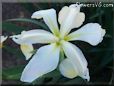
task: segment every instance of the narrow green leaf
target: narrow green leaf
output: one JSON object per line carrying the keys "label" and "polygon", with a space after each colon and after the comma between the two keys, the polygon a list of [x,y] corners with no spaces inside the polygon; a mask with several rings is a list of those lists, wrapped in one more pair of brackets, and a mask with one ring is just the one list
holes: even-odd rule
{"label": "narrow green leaf", "polygon": [[10,19],[6,20],[9,21],[22,22],[27,22],[35,24],[38,26],[42,27],[42,28],[47,30],[49,28],[46,26],[47,25],[39,21],[31,19],[23,18],[16,18],[14,19]]}
{"label": "narrow green leaf", "polygon": [[114,83],[114,73],[112,73],[112,75],[110,79],[109,85],[113,85]]}
{"label": "narrow green leaf", "polygon": [[[110,51],[106,52],[106,53],[101,62],[99,67],[103,67],[109,63],[113,60],[113,51]],[[109,45],[108,48],[112,48],[114,51],[113,46],[113,42],[112,44],[110,40],[108,44]]]}
{"label": "narrow green leaf", "polygon": [[100,11],[102,12],[98,12],[90,17],[89,18],[89,19],[93,19],[99,16],[103,15],[104,11]]}
{"label": "narrow green leaf", "polygon": [[[96,68],[92,74],[96,73],[103,68],[107,66],[106,65],[110,63],[113,62],[113,51],[108,51],[102,54],[101,52],[102,59],[99,60],[101,60],[98,67]],[[112,45],[112,44],[111,42],[109,47],[113,46]],[[112,63],[112,64],[113,64],[114,63]]]}
{"label": "narrow green leaf", "polygon": [[17,26],[17,25],[7,22],[3,22],[2,25],[2,29],[9,32],[17,34],[17,33],[21,33],[21,31],[26,30],[28,29],[20,26]]}
{"label": "narrow green leaf", "polygon": [[104,37],[108,38],[112,38],[112,35],[108,34],[107,33]]}

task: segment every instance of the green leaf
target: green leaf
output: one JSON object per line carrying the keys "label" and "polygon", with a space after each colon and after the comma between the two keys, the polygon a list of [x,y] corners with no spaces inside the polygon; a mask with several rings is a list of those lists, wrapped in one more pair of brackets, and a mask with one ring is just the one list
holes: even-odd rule
{"label": "green leaf", "polygon": [[9,32],[17,34],[24,30],[26,30],[28,29],[20,26],[18,26],[16,25],[8,22],[3,22],[2,25],[2,29],[8,32]]}
{"label": "green leaf", "polygon": [[112,35],[108,34],[107,33],[104,37],[108,38],[112,38]]}
{"label": "green leaf", "polygon": [[114,51],[114,49],[110,48],[94,48],[86,51],[85,49],[85,52],[91,52],[89,53],[96,52],[102,52],[106,51],[109,52]]}
{"label": "green leaf", "polygon": [[60,79],[61,75],[59,71],[57,70],[55,70],[51,72],[44,75],[33,82],[34,86],[36,83],[37,85],[42,84],[46,84],[46,85],[58,83],[56,82]]}
{"label": "green leaf", "polygon": [[104,11],[99,11],[101,12],[98,12],[94,14],[90,17],[89,18],[90,20],[100,16],[104,14]]}
{"label": "green leaf", "polygon": [[79,84],[80,85],[88,83],[87,82],[87,81],[79,77],[78,77],[74,79],[70,79],[69,81],[62,83],[65,85],[73,85],[76,84],[74,85]]}
{"label": "green leaf", "polygon": [[[96,73],[103,69],[103,68],[107,66],[107,64],[112,63],[113,65],[113,51],[106,51],[102,53],[101,54],[102,58],[99,60],[101,60],[98,67],[96,68],[92,74]],[[112,47],[112,42],[111,44],[110,42],[108,47]]]}
{"label": "green leaf", "polygon": [[22,22],[26,22],[36,24],[38,26],[42,27],[42,28],[47,30],[49,28],[46,26],[47,25],[39,21],[31,19],[23,18],[16,18],[14,19],[9,19],[6,21],[11,21]]}
{"label": "green leaf", "polygon": [[109,85],[113,85],[114,83],[114,74],[112,72],[112,75],[110,79]]}
{"label": "green leaf", "polygon": [[2,48],[4,49],[8,52],[14,55],[16,56],[14,57],[23,58],[24,60],[24,56],[21,51],[21,50],[13,47],[7,46],[6,45]]}
{"label": "green leaf", "polygon": [[48,85],[49,84],[53,84],[57,83],[57,81],[61,78],[61,74],[60,73],[57,69],[45,75],[45,77],[49,77],[53,79],[51,81],[46,84]]}
{"label": "green leaf", "polygon": [[99,67],[103,67],[109,63],[113,60],[113,52],[112,54],[108,54],[103,58],[101,63]]}
{"label": "green leaf", "polygon": [[24,68],[24,65],[21,65],[16,67],[4,69],[3,68],[2,75],[3,80],[7,80],[5,79],[10,80],[19,80],[22,72]]}
{"label": "green leaf", "polygon": [[102,58],[101,62],[99,67],[104,67],[105,66],[113,60],[113,52],[114,51],[113,46],[113,42],[111,41],[109,41],[108,45],[109,45],[107,49],[109,48],[113,49],[113,51],[108,51],[106,52],[104,58]]}

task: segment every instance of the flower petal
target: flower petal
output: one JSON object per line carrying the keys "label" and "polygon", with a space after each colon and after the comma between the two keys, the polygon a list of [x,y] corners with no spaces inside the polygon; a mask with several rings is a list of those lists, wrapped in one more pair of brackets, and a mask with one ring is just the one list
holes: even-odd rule
{"label": "flower petal", "polygon": [[105,29],[102,29],[100,25],[97,23],[89,23],[87,24],[78,30],[74,32],[73,32],[66,37],[67,39],[68,37],[69,41],[75,40],[79,40],[87,42],[91,44],[92,45],[96,45],[100,43],[103,39],[104,36],[106,32],[105,33]]}
{"label": "flower petal", "polygon": [[0,36],[0,43],[2,43],[9,37],[5,36],[7,37],[3,36]]}
{"label": "flower petal", "polygon": [[33,57],[25,68],[23,72],[21,77],[21,81],[26,82],[31,82],[45,74],[50,72],[54,70],[57,66],[59,61],[59,57],[60,47],[57,47],[56,44],[50,44],[52,45],[47,45],[43,47],[40,48]]}
{"label": "flower petal", "polygon": [[32,18],[40,19],[43,18],[45,22],[53,33],[56,35],[58,35],[59,31],[57,22],[56,13],[55,9],[49,9],[47,10],[42,10],[34,12],[31,17]]}
{"label": "flower petal", "polygon": [[21,50],[24,55],[25,55],[27,61],[33,54],[34,53],[32,53],[34,49],[32,45],[33,44],[23,44],[21,45],[20,46]]}
{"label": "flower petal", "polygon": [[[63,41],[62,44],[63,49],[65,53],[65,54],[67,57],[68,58],[73,62],[74,67],[77,72],[78,69],[78,74],[81,76],[85,76],[85,78],[88,78],[87,71],[87,66],[88,64],[83,54],[80,49],[73,44],[72,43]],[[70,51],[70,52],[69,53],[69,51]]]}
{"label": "flower petal", "polygon": [[58,41],[58,38],[49,32],[44,30],[31,30],[29,31],[23,31],[20,35],[16,35],[12,36],[13,41],[14,41],[19,44],[26,44],[24,43],[30,44],[43,43],[50,43]]}
{"label": "flower petal", "polygon": [[80,26],[81,26],[85,19],[85,14],[81,12],[80,13],[80,8],[81,6],[76,4],[72,4],[74,5],[70,5],[69,7],[66,6],[62,8],[62,9],[59,13],[59,19],[58,20],[61,25],[60,31],[62,36],[63,37],[68,34],[71,30],[71,29],[76,28]]}
{"label": "flower petal", "polygon": [[2,48],[3,42],[9,37],[5,36],[7,37],[3,36],[0,36],[0,48]]}
{"label": "flower petal", "polygon": [[72,78],[71,79],[76,77],[77,76],[78,76],[77,70],[76,72],[75,69],[73,66],[72,61],[71,63],[70,59],[66,58],[68,59],[64,59],[61,63],[60,62],[59,69],[62,75],[68,78]]}
{"label": "flower petal", "polygon": [[[76,77],[79,76],[83,78],[88,80],[89,81],[90,80],[88,68],[87,69],[85,72],[85,76],[80,74],[77,67],[79,66],[75,65],[74,61],[68,58],[64,60],[60,63],[59,68],[62,75],[68,78],[72,78],[71,79]],[[76,69],[77,69],[77,70],[76,71]]]}

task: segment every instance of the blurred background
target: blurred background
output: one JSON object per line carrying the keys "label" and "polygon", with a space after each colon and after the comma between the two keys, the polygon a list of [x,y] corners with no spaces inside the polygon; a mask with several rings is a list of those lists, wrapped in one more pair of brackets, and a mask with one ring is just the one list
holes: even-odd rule
{"label": "blurred background", "polygon": [[[81,11],[85,13],[86,17],[84,24],[81,26],[80,27],[88,23],[99,23],[102,27],[102,28],[106,30],[106,34],[103,41],[99,44],[96,46],[92,46],[87,43],[78,41],[72,42],[75,44],[81,49],[86,58],[88,62],[88,66],[90,73],[90,78],[91,76],[90,82],[86,82],[86,81],[79,77],[77,77],[74,79],[68,79],[62,76],[58,70],[56,70],[45,75],[41,78],[38,80],[37,80],[30,84],[32,85],[36,85],[43,84],[49,85],[47,84],[60,84],[64,85],[75,84],[85,84],[89,85],[94,84],[106,84],[110,85],[113,84],[114,80],[113,69],[114,69],[113,64],[113,56],[114,52],[113,43],[113,37],[114,21],[113,23],[114,15],[114,7],[83,7],[82,6]],[[73,3],[2,3],[2,25],[3,35],[7,35],[11,36],[12,35],[21,33],[24,30],[37,29],[41,29],[49,30],[48,28],[42,19],[38,20],[35,20],[31,19],[31,17],[32,13],[39,10],[52,8],[56,9],[57,13],[58,14],[62,7],[67,5],[68,6]],[[26,61],[25,58],[20,49],[19,46],[10,39],[4,42],[4,43],[2,55],[3,64],[2,62],[3,69],[2,76],[3,80],[2,81],[2,85],[8,85],[10,84],[25,85],[29,83],[24,83],[20,81],[20,77],[23,70],[26,65],[29,61]],[[33,46],[37,49],[43,45],[41,44],[38,44]],[[72,29],[75,30],[80,29],[78,28],[76,29]],[[11,19],[13,20],[8,20]]]}

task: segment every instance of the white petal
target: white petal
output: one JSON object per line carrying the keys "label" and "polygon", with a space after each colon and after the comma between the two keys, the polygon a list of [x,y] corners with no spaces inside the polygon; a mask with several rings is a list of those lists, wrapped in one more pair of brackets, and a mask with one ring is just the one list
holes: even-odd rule
{"label": "white petal", "polygon": [[80,26],[81,26],[85,19],[85,14],[81,12],[80,11],[80,5],[74,4],[72,6],[71,4],[68,8],[67,6],[63,7],[61,11],[59,13],[59,19],[58,20],[61,25],[60,31],[62,36],[63,37],[68,34],[71,30],[71,29],[76,28]]}
{"label": "white petal", "polygon": [[78,72],[74,70],[76,69],[73,67],[72,61],[71,63],[70,59],[66,58],[68,59],[64,59],[61,63],[60,62],[59,69],[62,75],[68,78],[72,78],[71,79],[76,77],[77,75],[78,77]]}
{"label": "white petal", "polygon": [[33,44],[21,44],[20,47],[23,54],[25,55],[27,61],[33,54],[33,51],[34,49],[32,45]]}
{"label": "white petal", "polygon": [[83,23],[85,19],[85,14],[83,12],[79,12],[79,14],[78,12],[75,18],[75,20],[72,25],[72,28],[76,28],[80,27]]}
{"label": "white petal", "polygon": [[23,31],[20,35],[16,35],[12,36],[13,41],[14,41],[19,44],[26,44],[24,43],[30,44],[43,43],[50,43],[58,41],[58,38],[49,32],[44,30],[31,30],[29,31]]}
{"label": "white petal", "polygon": [[31,82],[45,74],[50,72],[54,70],[57,66],[59,61],[59,57],[60,47],[55,46],[55,44],[50,44],[52,45],[47,45],[43,47],[40,48],[33,57],[25,68],[23,72],[21,77],[21,81],[26,82]]}
{"label": "white petal", "polygon": [[88,68],[87,68],[84,73],[85,74],[83,74],[79,76],[85,79],[87,79],[87,81],[90,81],[89,70]]}
{"label": "white petal", "polygon": [[34,12],[31,17],[32,18],[40,19],[43,18],[45,22],[53,33],[56,35],[58,35],[59,31],[57,21],[57,17],[56,19],[57,15],[56,17],[56,11],[53,9],[49,9],[47,10],[42,10]]}
{"label": "white petal", "polygon": [[59,13],[59,16],[58,20],[60,24],[62,24],[66,18],[68,14],[68,13],[70,10],[68,6],[64,6]]}
{"label": "white petal", "polygon": [[4,36],[0,36],[0,43],[2,43],[7,39],[7,35],[6,37]]}
{"label": "white petal", "polygon": [[106,33],[104,29],[102,29],[100,25],[97,23],[89,23],[87,24],[78,30],[74,32],[73,32],[70,34],[68,36],[69,41],[74,40],[79,40],[87,42],[91,44],[92,45],[96,45],[100,43],[102,41],[105,34]]}
{"label": "white petal", "polygon": [[3,46],[3,42],[7,39],[7,35],[6,37],[2,36],[0,36],[0,48],[4,47]]}
{"label": "white petal", "polygon": [[[62,42],[62,46],[66,56],[67,56],[67,58],[71,59],[73,61],[73,64],[75,68],[75,70],[78,70],[78,74],[81,75],[81,76],[85,74],[85,72],[87,70],[87,66],[88,65],[87,62],[82,52],[81,51],[78,47],[75,46],[75,45],[69,42],[66,42],[64,41]],[[69,51],[71,51],[69,52]],[[76,66],[76,67],[75,67]]]}
{"label": "white petal", "polygon": [[[84,73],[84,74],[81,75],[78,70],[78,65],[75,64],[74,61],[68,58],[64,60],[60,63],[59,68],[62,75],[68,78],[72,78],[71,79],[76,77],[79,76],[83,78],[88,80],[89,81],[90,80],[88,68],[87,69]],[[76,69],[77,69],[77,70],[76,71]]]}

